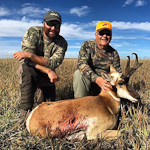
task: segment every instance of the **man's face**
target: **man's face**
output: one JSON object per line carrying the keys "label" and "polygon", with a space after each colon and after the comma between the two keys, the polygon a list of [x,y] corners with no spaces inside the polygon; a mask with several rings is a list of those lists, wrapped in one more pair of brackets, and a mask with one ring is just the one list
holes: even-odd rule
{"label": "man's face", "polygon": [[98,30],[95,34],[96,42],[99,48],[102,49],[106,49],[109,44],[111,40],[112,34],[112,32],[106,29],[103,30],[99,32]]}
{"label": "man's face", "polygon": [[54,21],[44,21],[43,24],[43,30],[45,38],[53,40],[51,39],[53,39],[57,36],[59,35],[60,29],[60,23],[58,21],[52,20]]}

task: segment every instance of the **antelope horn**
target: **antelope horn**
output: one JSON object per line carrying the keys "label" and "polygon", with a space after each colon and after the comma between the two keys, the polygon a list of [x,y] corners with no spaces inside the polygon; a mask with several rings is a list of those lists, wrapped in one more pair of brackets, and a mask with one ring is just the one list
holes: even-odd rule
{"label": "antelope horn", "polygon": [[131,53],[134,54],[136,58],[135,60],[135,64],[131,69],[130,66],[130,58],[131,57],[127,56],[128,57],[127,66],[125,72],[126,76],[130,77],[143,63],[139,63],[138,61],[138,57],[136,53]]}
{"label": "antelope horn", "polygon": [[136,53],[131,53],[134,54],[136,58],[135,63],[135,65],[138,64],[138,57]]}
{"label": "antelope horn", "polygon": [[131,68],[130,67],[130,56],[126,56],[128,57],[126,68],[125,71],[125,75],[129,75],[128,74]]}

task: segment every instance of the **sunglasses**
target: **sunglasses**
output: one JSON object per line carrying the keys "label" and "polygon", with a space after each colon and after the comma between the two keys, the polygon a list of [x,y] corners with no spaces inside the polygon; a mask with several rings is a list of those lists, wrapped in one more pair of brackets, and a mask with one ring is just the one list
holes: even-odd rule
{"label": "sunglasses", "polygon": [[53,27],[53,25],[56,29],[60,29],[61,24],[55,24],[50,21],[44,21],[46,22],[48,26]]}
{"label": "sunglasses", "polygon": [[111,36],[111,32],[98,32],[99,35],[102,36],[106,34],[106,36]]}

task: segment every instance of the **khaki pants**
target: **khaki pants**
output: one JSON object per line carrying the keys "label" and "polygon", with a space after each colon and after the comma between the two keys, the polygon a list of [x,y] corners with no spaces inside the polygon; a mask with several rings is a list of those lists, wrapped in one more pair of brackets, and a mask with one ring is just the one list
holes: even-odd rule
{"label": "khaki pants", "polygon": [[84,75],[83,76],[79,70],[76,70],[73,75],[73,83],[74,97],[77,98],[91,95],[95,96],[93,95],[98,95],[100,92],[100,88],[96,83],[90,82]]}
{"label": "khaki pants", "polygon": [[[49,77],[45,74],[41,72],[33,67],[29,66],[25,64],[21,64],[18,70],[18,74],[20,78],[20,85],[21,95],[20,108],[24,110],[32,110],[33,105],[35,101],[35,93],[39,95],[36,95],[36,99],[38,99],[37,103],[40,104],[41,102],[50,101],[55,101],[55,84],[50,82],[50,81]],[[37,90],[38,88],[38,92]]]}

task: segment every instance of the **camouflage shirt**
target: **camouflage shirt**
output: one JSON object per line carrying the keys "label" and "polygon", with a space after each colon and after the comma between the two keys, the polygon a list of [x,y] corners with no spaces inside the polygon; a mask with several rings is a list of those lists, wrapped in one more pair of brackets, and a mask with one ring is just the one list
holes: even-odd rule
{"label": "camouflage shirt", "polygon": [[[63,37],[59,35],[56,39],[52,41],[53,40],[47,40],[43,35],[43,27],[41,26],[35,26],[30,28],[26,31],[22,41],[22,51],[30,52],[31,53],[35,54],[39,56],[43,56],[43,57],[47,58],[47,60],[46,67],[47,67],[53,70],[59,66],[62,62],[64,58],[66,50],[68,45],[66,41]],[[25,63],[29,61],[22,60],[26,62]]]}
{"label": "camouflage shirt", "polygon": [[120,66],[120,59],[118,54],[116,50],[109,45],[107,49],[108,50],[99,49],[97,45],[95,40],[90,40],[92,41],[85,41],[82,45],[79,54],[78,60],[77,69],[79,69],[81,73],[82,74],[92,82],[95,82],[98,77],[98,76],[102,76],[101,74],[102,72],[107,73],[108,70],[109,72],[109,67],[111,63],[117,71],[121,73],[122,72]]}

